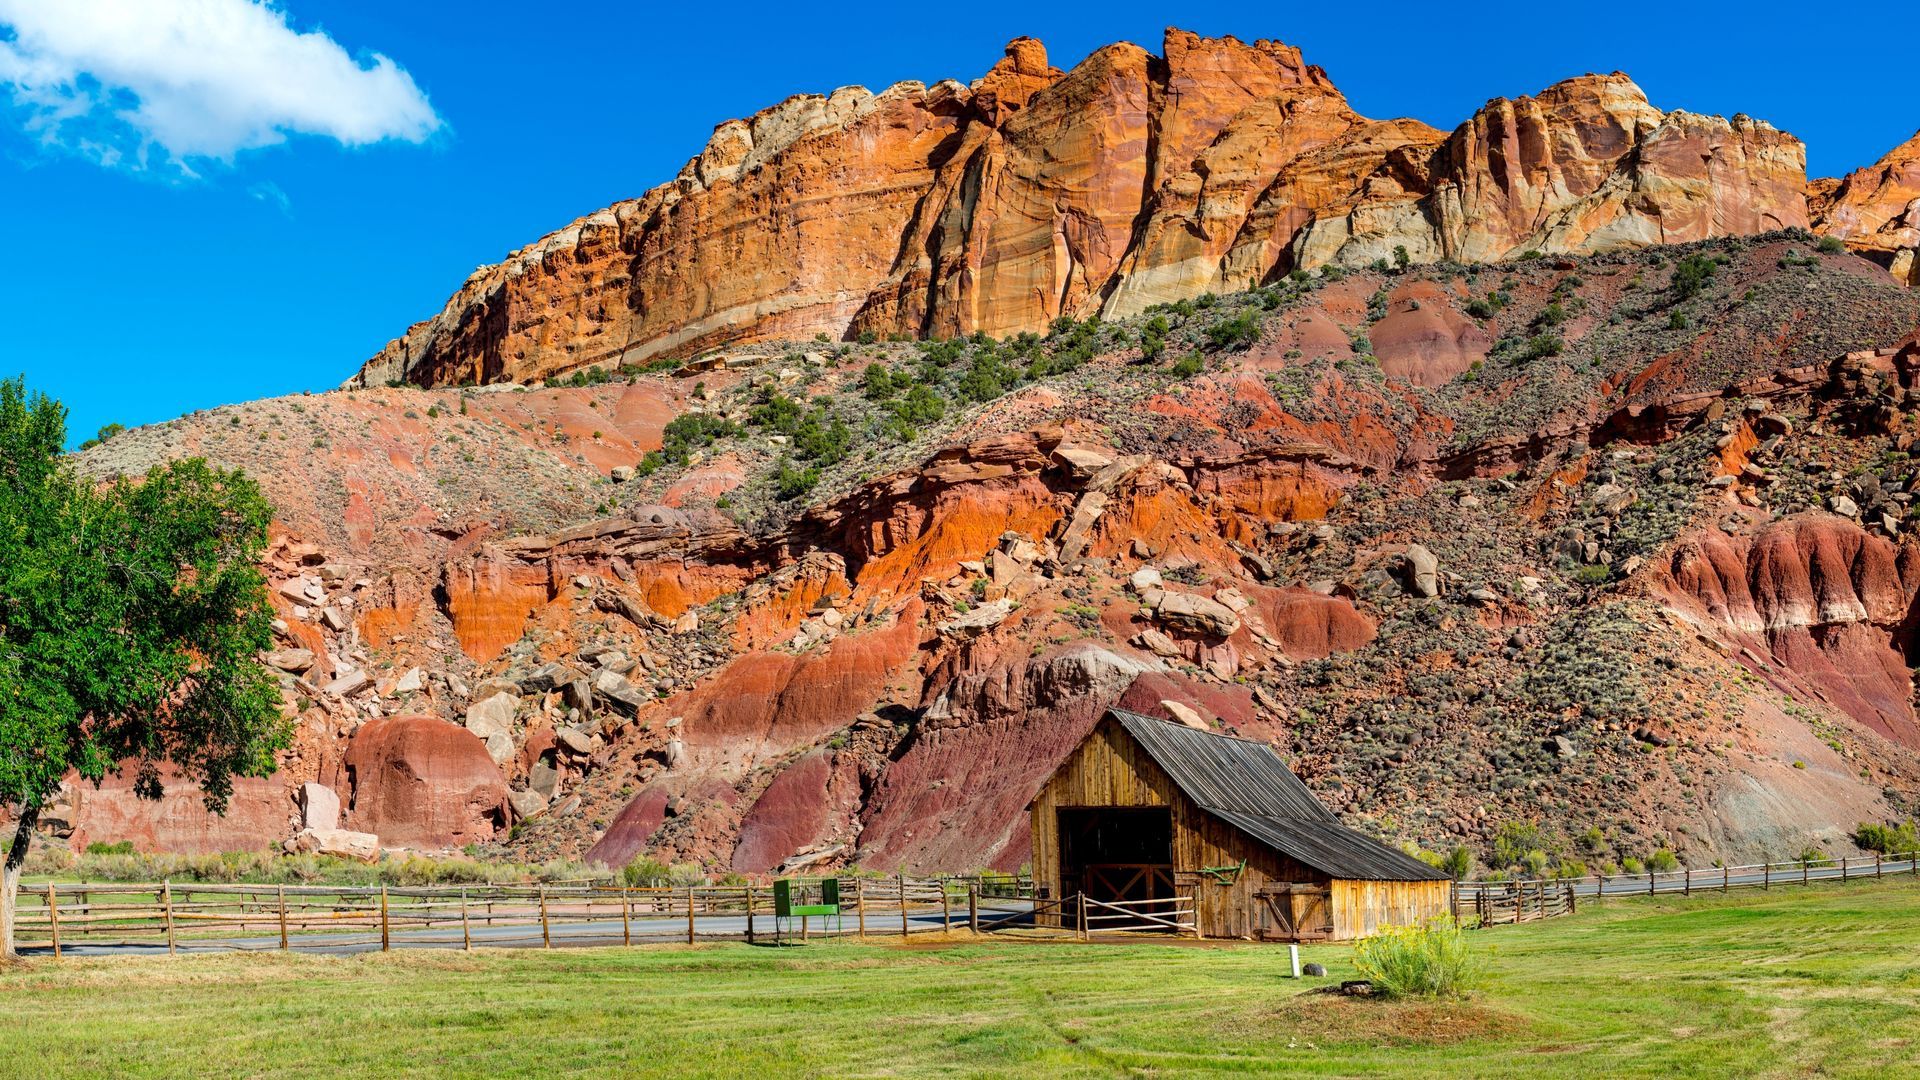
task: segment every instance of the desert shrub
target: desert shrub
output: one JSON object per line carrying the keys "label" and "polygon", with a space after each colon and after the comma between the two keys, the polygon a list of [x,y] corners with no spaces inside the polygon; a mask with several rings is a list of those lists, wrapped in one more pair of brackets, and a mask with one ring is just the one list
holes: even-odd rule
{"label": "desert shrub", "polygon": [[1679,869],[1679,862],[1674,852],[1667,848],[1662,847],[1651,854],[1647,861],[1648,867],[1654,871],[1664,873]]}
{"label": "desert shrub", "polygon": [[1207,341],[1216,348],[1244,350],[1257,342],[1261,334],[1262,324],[1257,311],[1250,308],[1236,315],[1220,320],[1207,329]]}
{"label": "desert shrub", "polygon": [[90,843],[85,847],[85,854],[97,856],[130,855],[134,854],[134,846],[131,841],[123,840],[115,842],[104,842],[98,841]]}
{"label": "desert shrub", "polygon": [[1396,245],[1393,251],[1393,263],[1396,268],[1404,269],[1410,266],[1411,262],[1409,253],[1405,245]]}
{"label": "desert shrub", "polygon": [[1544,847],[1542,832],[1536,824],[1521,822],[1506,822],[1496,831],[1493,847],[1493,860],[1496,867],[1507,868],[1522,864],[1528,854]]}
{"label": "desert shrub", "polygon": [[671,873],[670,867],[650,857],[640,856],[629,863],[620,871],[623,884],[629,887],[653,887],[663,885],[669,880]]}
{"label": "desert shrub", "polygon": [[776,498],[782,501],[788,501],[805,496],[819,483],[820,471],[818,467],[797,468],[789,457],[782,456],[779,461],[773,477]]}
{"label": "desert shrub", "polygon": [[1187,378],[1198,374],[1203,370],[1204,364],[1198,353],[1190,354],[1178,361],[1169,369],[1171,374],[1176,378]]}
{"label": "desert shrub", "polygon": [[1676,264],[1671,288],[1675,301],[1687,300],[1701,292],[1718,269],[1718,261],[1710,255],[1694,254],[1687,256]]}
{"label": "desert shrub", "polygon": [[1888,826],[1876,823],[1863,823],[1858,826],[1853,837],[1855,844],[1862,849],[1883,854],[1903,854],[1920,850],[1920,837],[1913,822],[1909,821]]}
{"label": "desert shrub", "polygon": [[1371,983],[1375,994],[1392,999],[1415,998],[1430,999],[1462,997],[1479,982],[1482,968],[1468,944],[1465,934],[1448,920],[1438,919],[1424,925],[1390,928],[1361,939],[1354,948],[1354,962],[1360,976]]}
{"label": "desert shrub", "polygon": [[1622,872],[1632,875],[1638,875],[1646,872],[1646,865],[1639,859],[1632,856],[1627,856],[1622,859],[1621,866]]}
{"label": "desert shrub", "polygon": [[1578,584],[1593,586],[1606,584],[1610,580],[1612,573],[1611,569],[1603,564],[1589,564],[1578,567],[1573,574],[1574,579]]}
{"label": "desert shrub", "polygon": [[1821,253],[1836,254],[1846,251],[1846,246],[1842,240],[1835,236],[1829,235],[1821,238],[1816,246]]}

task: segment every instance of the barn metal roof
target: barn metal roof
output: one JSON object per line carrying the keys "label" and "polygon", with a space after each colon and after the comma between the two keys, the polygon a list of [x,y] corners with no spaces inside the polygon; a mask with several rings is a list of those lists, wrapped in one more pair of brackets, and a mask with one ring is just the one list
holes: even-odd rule
{"label": "barn metal roof", "polygon": [[1348,827],[1319,801],[1270,746],[1265,744],[1204,731],[1116,708],[1109,712],[1196,805],[1259,841],[1303,864],[1343,880],[1445,880],[1449,875]]}

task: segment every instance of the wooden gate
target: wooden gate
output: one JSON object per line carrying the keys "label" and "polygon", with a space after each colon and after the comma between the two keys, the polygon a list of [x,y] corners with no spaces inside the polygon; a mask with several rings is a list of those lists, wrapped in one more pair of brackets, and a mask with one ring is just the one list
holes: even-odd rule
{"label": "wooden gate", "polygon": [[1110,902],[1165,899],[1175,894],[1173,870],[1170,866],[1149,864],[1094,864],[1084,867],[1084,892],[1093,898]]}
{"label": "wooden gate", "polygon": [[1287,942],[1326,940],[1333,935],[1330,890],[1326,887],[1309,883],[1274,882],[1260,888],[1254,893],[1262,906],[1262,924],[1258,933],[1262,939]]}

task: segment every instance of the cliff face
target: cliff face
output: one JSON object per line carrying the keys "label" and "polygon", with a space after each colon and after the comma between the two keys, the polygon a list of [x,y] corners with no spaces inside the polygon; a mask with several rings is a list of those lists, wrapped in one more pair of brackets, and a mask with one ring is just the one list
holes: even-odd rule
{"label": "cliff face", "polygon": [[1059,315],[1122,317],[1163,301],[1246,288],[1298,268],[1363,265],[1403,250],[1413,262],[1498,260],[1526,252],[1587,253],[1808,225],[1803,149],[1795,138],[1742,115],[1729,120],[1656,109],[1624,74],[1579,76],[1529,98],[1493,100],[1449,136],[1413,120],[1372,121],[1355,113],[1323,72],[1286,45],[1167,32],[1159,57],[1127,43],[1105,47],[1063,75],[1036,41],[1019,38],[981,80],[795,96],[746,120],[727,121],[672,182],[579,220],[471,276],[438,315],[414,326],[366,363],[352,384],[524,381],[581,368],[681,356],[721,343],[873,333],[930,336],[1039,330]]}
{"label": "cliff face", "polygon": [[1916,249],[1920,249],[1920,132],[1868,168],[1861,169],[1840,180],[1816,180],[1808,191],[1816,226],[1821,232],[1841,238],[1851,247],[1885,265],[1895,278],[1911,285],[1920,285],[1920,262],[1916,262]]}

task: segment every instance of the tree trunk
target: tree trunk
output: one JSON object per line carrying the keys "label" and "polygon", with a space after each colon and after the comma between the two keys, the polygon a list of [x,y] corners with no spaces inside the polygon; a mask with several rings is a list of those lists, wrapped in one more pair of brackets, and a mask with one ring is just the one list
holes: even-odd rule
{"label": "tree trunk", "polygon": [[0,960],[11,960],[16,958],[14,930],[18,886],[22,876],[33,829],[36,825],[40,807],[37,801],[25,805],[17,819],[15,834],[6,855],[0,889]]}

